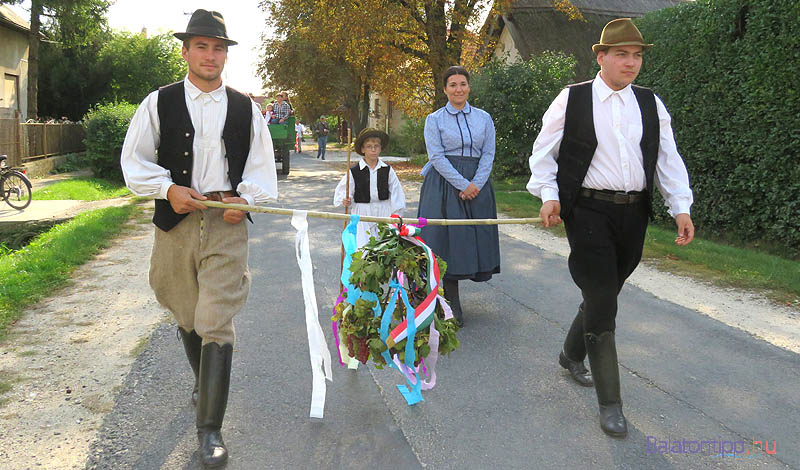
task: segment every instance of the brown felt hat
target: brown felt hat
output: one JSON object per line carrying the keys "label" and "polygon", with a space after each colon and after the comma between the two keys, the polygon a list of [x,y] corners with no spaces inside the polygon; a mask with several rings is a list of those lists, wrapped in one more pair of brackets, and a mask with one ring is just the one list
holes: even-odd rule
{"label": "brown felt hat", "polygon": [[172,35],[182,41],[192,37],[199,36],[221,39],[225,41],[229,46],[239,44],[227,37],[225,22],[221,13],[214,11],[209,11],[202,9],[197,9],[192,15],[190,19],[185,32],[177,32]]}
{"label": "brown felt hat", "polygon": [[641,46],[645,51],[654,45],[645,43],[642,35],[638,28],[633,24],[631,18],[619,18],[609,22],[603,29],[599,43],[593,45],[592,49],[595,54],[610,47],[617,46]]}
{"label": "brown felt hat", "polygon": [[364,152],[362,151],[362,147],[367,138],[379,138],[381,142],[382,149],[387,147],[389,139],[389,136],[384,132],[377,129],[371,128],[364,128],[359,134],[355,142],[354,147],[355,152],[360,155],[364,157]]}

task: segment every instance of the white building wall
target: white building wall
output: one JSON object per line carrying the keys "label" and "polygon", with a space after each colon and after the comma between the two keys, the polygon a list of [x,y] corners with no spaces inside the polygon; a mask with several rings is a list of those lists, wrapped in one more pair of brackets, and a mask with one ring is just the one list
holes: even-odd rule
{"label": "white building wall", "polygon": [[28,54],[28,39],[25,34],[2,27],[0,27],[0,117],[13,117],[16,109],[21,112],[23,120],[27,118]]}
{"label": "white building wall", "polygon": [[378,93],[370,93],[370,108],[368,120],[368,127],[375,128],[384,131],[391,136],[395,133],[398,133],[402,127],[404,113],[391,104],[384,96]]}
{"label": "white building wall", "polygon": [[507,63],[512,63],[520,60],[520,55],[512,37],[510,33],[508,25],[504,25],[504,26],[494,52],[494,56],[502,59]]}

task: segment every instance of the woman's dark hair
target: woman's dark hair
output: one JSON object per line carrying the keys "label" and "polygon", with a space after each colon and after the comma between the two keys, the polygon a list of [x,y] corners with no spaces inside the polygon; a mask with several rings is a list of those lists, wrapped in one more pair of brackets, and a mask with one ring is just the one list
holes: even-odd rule
{"label": "woman's dark hair", "polygon": [[464,67],[460,66],[451,66],[444,72],[443,77],[443,87],[446,88],[449,77],[456,75],[463,75],[466,79],[469,84],[469,73]]}

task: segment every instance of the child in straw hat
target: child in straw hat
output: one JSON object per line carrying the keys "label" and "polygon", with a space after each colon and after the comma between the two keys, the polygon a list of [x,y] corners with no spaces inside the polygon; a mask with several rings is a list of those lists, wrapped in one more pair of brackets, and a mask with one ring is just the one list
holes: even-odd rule
{"label": "child in straw hat", "polygon": [[[336,207],[342,205],[350,208],[350,213],[366,216],[383,217],[389,217],[392,213],[401,215],[405,205],[405,196],[399,180],[394,170],[387,164],[379,158],[381,151],[388,143],[388,135],[384,132],[371,128],[367,128],[361,131],[354,145],[354,150],[363,157],[349,169],[350,175],[349,195],[346,190],[347,175],[344,175],[336,187],[333,202]],[[376,223],[359,222],[358,226],[357,243],[359,248],[367,242],[371,235],[377,235]]]}

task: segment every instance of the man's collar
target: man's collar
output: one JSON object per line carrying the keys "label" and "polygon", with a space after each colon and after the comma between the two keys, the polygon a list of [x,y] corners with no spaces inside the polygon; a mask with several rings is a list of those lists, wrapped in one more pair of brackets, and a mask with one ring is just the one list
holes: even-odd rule
{"label": "man's collar", "polygon": [[617,91],[611,89],[602,78],[599,71],[593,82],[593,88],[601,102],[605,102],[612,94],[618,94],[624,103],[627,103],[628,99],[632,98],[633,92],[630,84],[621,90]]}
{"label": "man's collar", "polygon": [[[363,157],[359,160],[359,169],[362,170],[366,167],[369,167]],[[388,166],[387,164],[383,162],[380,158],[378,158],[378,162],[375,168],[376,170],[383,167]]]}
{"label": "man's collar", "polygon": [[221,100],[225,93],[225,86],[222,82],[218,88],[210,92],[206,93],[201,90],[189,80],[188,75],[187,75],[184,80],[185,89],[191,99],[194,100],[204,93],[209,95],[213,99],[218,102]]}
{"label": "man's collar", "polygon": [[460,110],[459,110],[452,106],[453,105],[449,102],[447,103],[445,107],[448,113],[455,115],[461,112],[468,114],[471,112],[471,107],[468,101],[467,100],[464,107]]}

